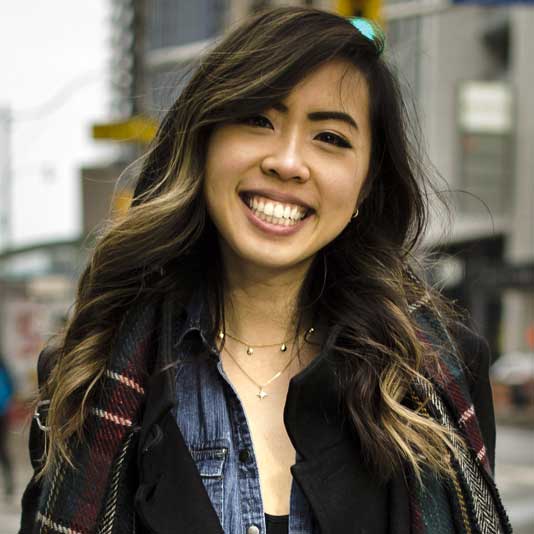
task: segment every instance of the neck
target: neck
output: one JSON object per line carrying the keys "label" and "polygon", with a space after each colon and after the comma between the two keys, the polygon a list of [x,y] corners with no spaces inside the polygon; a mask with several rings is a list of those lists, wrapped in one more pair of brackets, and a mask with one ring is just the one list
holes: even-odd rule
{"label": "neck", "polygon": [[[304,280],[309,264],[282,271],[272,271],[260,269],[256,266],[225,264],[225,294],[224,299],[226,327],[229,333],[251,344],[266,344],[284,341],[294,335],[296,309],[299,291]],[[310,317],[304,317],[303,327],[309,327]]]}

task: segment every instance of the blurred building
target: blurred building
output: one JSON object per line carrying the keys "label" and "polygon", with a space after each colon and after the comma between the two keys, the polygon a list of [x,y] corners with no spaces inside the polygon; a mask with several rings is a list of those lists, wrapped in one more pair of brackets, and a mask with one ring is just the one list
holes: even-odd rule
{"label": "blurred building", "polygon": [[[441,232],[444,219],[435,218],[427,243],[443,256],[433,274],[449,296],[464,304],[471,312],[475,324],[490,342],[495,356],[502,352],[534,350],[531,331],[534,327],[534,159],[531,147],[534,143],[534,105],[529,94],[534,80],[534,67],[529,54],[534,45],[531,29],[534,18],[534,9],[524,6],[479,7],[470,5],[458,5],[423,17],[402,17],[388,24],[391,47],[400,70],[415,93],[430,159],[446,182],[437,181],[445,199],[452,201],[455,211],[452,225],[444,237]],[[390,4],[390,12],[395,15],[395,6]],[[396,15],[402,15],[402,10],[397,8]]]}

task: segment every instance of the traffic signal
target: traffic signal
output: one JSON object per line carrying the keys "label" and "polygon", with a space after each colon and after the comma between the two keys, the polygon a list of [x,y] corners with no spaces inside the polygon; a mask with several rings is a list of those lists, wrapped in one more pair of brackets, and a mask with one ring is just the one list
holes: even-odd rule
{"label": "traffic signal", "polygon": [[337,0],[337,5],[336,9],[339,14],[346,17],[362,17],[373,20],[378,23],[382,23],[381,14],[382,0]]}

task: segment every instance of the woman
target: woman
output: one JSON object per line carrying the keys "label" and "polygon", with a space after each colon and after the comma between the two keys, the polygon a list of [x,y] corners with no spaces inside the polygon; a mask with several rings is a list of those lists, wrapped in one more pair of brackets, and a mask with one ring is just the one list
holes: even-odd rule
{"label": "woman", "polygon": [[[369,22],[305,8],[279,8],[245,22],[202,59],[193,77],[164,119],[141,172],[130,211],[104,233],[80,282],[75,310],[62,338],[39,358],[41,392],[30,444],[36,474],[25,491],[21,532],[309,533],[366,532],[510,532],[493,480],[494,427],[488,378],[487,345],[448,318],[448,305],[414,273],[413,251],[425,227],[427,183],[408,146],[402,102],[395,80],[382,57],[383,37]],[[460,352],[450,333],[469,349]]]}

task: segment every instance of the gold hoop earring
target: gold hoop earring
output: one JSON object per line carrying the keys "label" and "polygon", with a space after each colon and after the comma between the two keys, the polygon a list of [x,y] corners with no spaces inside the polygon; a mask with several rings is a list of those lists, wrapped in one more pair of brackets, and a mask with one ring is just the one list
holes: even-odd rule
{"label": "gold hoop earring", "polygon": [[356,209],[356,210],[353,214],[351,218],[354,219],[358,216],[359,212],[359,209]]}

